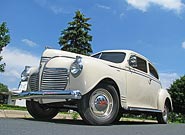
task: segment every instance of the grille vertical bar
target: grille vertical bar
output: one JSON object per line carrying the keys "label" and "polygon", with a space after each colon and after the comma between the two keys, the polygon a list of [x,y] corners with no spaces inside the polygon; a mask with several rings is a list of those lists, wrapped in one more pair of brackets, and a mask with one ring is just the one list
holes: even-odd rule
{"label": "grille vertical bar", "polygon": [[41,90],[65,90],[66,86],[67,86],[69,74],[68,76],[68,70],[65,68],[44,68],[41,81]]}

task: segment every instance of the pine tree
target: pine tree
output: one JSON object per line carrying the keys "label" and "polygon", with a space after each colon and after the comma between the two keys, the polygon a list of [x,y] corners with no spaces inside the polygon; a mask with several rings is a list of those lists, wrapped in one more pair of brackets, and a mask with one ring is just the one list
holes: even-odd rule
{"label": "pine tree", "polygon": [[69,26],[61,32],[61,37],[59,39],[59,43],[61,47],[61,50],[68,51],[80,54],[86,55],[90,55],[92,52],[91,44],[88,42],[92,41],[92,36],[87,33],[91,30],[90,27],[92,25],[86,22],[90,20],[90,18],[85,18],[85,17],[80,11],[76,11],[75,13],[75,17],[73,17],[73,21],[68,23]]}

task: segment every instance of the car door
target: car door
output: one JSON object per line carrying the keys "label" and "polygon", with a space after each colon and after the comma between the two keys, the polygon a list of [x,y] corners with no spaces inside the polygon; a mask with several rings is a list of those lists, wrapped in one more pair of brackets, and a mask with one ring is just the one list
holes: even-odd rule
{"label": "car door", "polygon": [[148,63],[150,79],[149,83],[150,89],[149,88],[150,96],[151,97],[149,102],[147,103],[151,103],[150,104],[153,108],[157,109],[157,105],[158,99],[159,90],[161,89],[161,84],[159,80],[159,76],[156,70],[152,64],[150,63]]}
{"label": "car door", "polygon": [[129,107],[138,108],[151,108],[151,106],[149,102],[151,97],[150,94],[150,87],[149,80],[150,82],[148,71],[148,65],[146,60],[145,59],[134,54],[133,53],[130,57],[129,62],[129,68],[127,74],[127,103]]}

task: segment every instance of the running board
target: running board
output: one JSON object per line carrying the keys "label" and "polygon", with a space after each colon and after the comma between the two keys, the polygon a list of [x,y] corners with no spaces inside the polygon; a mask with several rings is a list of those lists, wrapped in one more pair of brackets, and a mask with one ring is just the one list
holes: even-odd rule
{"label": "running board", "polygon": [[128,110],[133,111],[147,112],[151,112],[160,113],[163,111],[156,109],[144,108],[132,107],[128,107]]}

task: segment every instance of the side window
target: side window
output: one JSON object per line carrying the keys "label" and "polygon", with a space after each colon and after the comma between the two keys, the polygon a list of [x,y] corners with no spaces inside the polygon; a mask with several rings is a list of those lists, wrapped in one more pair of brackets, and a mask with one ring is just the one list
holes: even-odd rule
{"label": "side window", "polygon": [[131,56],[130,59],[130,66],[132,66],[132,67],[142,71],[146,73],[147,73],[147,62],[143,59],[136,56]]}
{"label": "side window", "polygon": [[141,70],[142,71],[147,73],[147,65],[146,61],[138,57],[137,58],[137,69]]}
{"label": "side window", "polygon": [[155,78],[159,79],[158,73],[157,72],[153,66],[149,63],[149,69],[150,75],[154,76]]}

